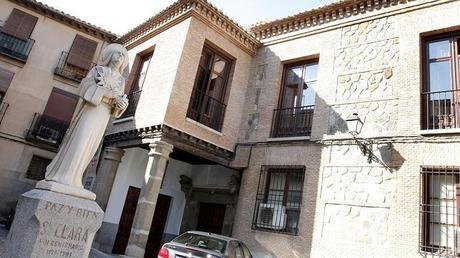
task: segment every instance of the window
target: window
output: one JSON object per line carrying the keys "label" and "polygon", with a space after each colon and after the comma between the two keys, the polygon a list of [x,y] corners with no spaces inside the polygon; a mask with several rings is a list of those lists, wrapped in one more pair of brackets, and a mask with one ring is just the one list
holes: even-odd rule
{"label": "window", "polygon": [[54,144],[60,144],[60,143],[64,137],[70,123],[76,106],[78,101],[78,96],[54,87],[43,113],[43,114],[36,113],[31,129],[29,131],[30,137],[39,140]]}
{"label": "window", "polygon": [[76,35],[69,51],[70,52],[63,51],[59,60],[59,62],[55,70],[55,74],[62,76],[66,78],[80,82],[87,74],[87,73],[95,64],[92,62],[94,54],[97,48],[97,42],[84,37],[79,35]]}
{"label": "window", "polygon": [[459,181],[460,167],[446,167],[442,168],[430,167],[424,167],[421,171],[421,184],[422,188],[421,192],[420,219],[420,230],[421,234],[420,249],[423,252],[433,253],[439,256],[458,257],[459,255],[457,245],[457,234],[458,226],[457,209],[459,199],[456,197],[460,194],[455,190],[460,188]]}
{"label": "window", "polygon": [[148,54],[138,57],[133,67],[133,75],[134,77],[132,81],[129,85],[129,89],[127,90],[128,94],[129,105],[128,105],[127,109],[122,116],[122,118],[133,116],[135,113],[137,106],[144,84],[147,73],[149,69],[152,58],[153,52],[148,53]]}
{"label": "window", "polygon": [[67,59],[67,63],[74,66],[82,69],[89,70],[91,65],[92,60],[97,47],[97,42],[91,40],[77,34],[73,42],[69,52],[69,55]]}
{"label": "window", "polygon": [[208,47],[204,47],[201,56],[193,90],[188,108],[187,117],[188,117],[213,129],[221,132],[226,106],[225,101],[226,95],[228,91],[227,86],[230,69],[231,65],[231,61],[223,55],[216,52]]}
{"label": "window", "polygon": [[299,218],[302,201],[305,167],[303,166],[262,166],[257,193],[252,226],[254,229],[271,231],[296,235],[298,231]]}
{"label": "window", "polygon": [[459,103],[460,97],[460,88],[459,84],[460,76],[460,59],[459,46],[460,34],[456,35],[451,35],[444,37],[425,40],[424,45],[424,84],[421,98],[422,102],[422,129],[437,129],[460,128],[460,123],[459,117],[460,107]]}
{"label": "window", "polygon": [[49,116],[67,123],[70,123],[76,106],[79,98],[78,96],[58,88],[53,88],[44,111],[44,115]]}
{"label": "window", "polygon": [[51,159],[49,159],[41,157],[34,155],[30,163],[26,173],[26,178],[29,178],[35,180],[41,180],[45,178],[46,168],[51,162]]}
{"label": "window", "polygon": [[274,111],[274,119],[273,121],[271,137],[284,137],[309,136],[311,133],[312,122],[315,104],[315,88],[317,80],[318,66],[318,61],[314,60],[305,63],[286,66],[283,75],[283,82],[279,104],[279,108]]}
{"label": "window", "polygon": [[13,9],[9,17],[4,26],[3,31],[5,33],[20,39],[24,40],[28,40],[37,22],[38,18],[34,16],[22,11],[17,9]]}
{"label": "window", "polygon": [[13,9],[4,26],[0,30],[0,53],[14,59],[25,63],[34,44],[34,40],[30,38],[30,36],[37,22],[38,18],[27,13],[17,9]]}

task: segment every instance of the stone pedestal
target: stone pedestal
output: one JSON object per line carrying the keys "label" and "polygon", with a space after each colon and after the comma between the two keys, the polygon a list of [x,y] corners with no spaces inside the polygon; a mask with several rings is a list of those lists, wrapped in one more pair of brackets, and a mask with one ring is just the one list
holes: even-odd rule
{"label": "stone pedestal", "polygon": [[96,232],[100,227],[103,219],[103,212],[96,202],[89,200],[40,189],[34,189],[23,194],[18,203],[15,218],[6,241],[6,251],[2,257],[14,258],[33,257],[88,257],[94,236]]}

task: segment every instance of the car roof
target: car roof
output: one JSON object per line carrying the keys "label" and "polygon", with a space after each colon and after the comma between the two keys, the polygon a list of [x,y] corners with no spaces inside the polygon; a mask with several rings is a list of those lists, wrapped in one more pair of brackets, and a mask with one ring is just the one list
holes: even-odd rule
{"label": "car roof", "polygon": [[199,235],[208,236],[220,239],[226,241],[240,241],[240,240],[233,238],[217,234],[207,232],[199,231],[188,231],[183,234],[188,233],[190,233]]}

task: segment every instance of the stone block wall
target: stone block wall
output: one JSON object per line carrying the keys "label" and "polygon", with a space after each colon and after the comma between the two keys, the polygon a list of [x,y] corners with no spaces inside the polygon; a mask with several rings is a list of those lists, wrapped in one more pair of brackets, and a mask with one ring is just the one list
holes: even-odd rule
{"label": "stone block wall", "polygon": [[387,134],[395,131],[397,124],[398,101],[394,93],[398,78],[396,74],[398,70],[399,58],[399,42],[398,33],[395,27],[394,17],[386,17],[364,22],[342,28],[340,44],[335,51],[334,64],[334,75],[337,79],[335,100],[335,104],[331,105],[329,120],[329,134],[335,134],[348,131],[344,120],[356,112],[364,123],[363,133],[376,134]]}
{"label": "stone block wall", "polygon": [[[253,150],[248,167],[243,173],[236,227],[236,236],[248,241],[252,247],[265,252],[266,257],[422,257],[419,251],[420,229],[420,172],[422,166],[459,166],[460,140],[458,134],[427,135],[420,130],[420,97],[422,76],[421,41],[424,36],[449,31],[458,31],[460,6],[459,2],[441,1],[433,2],[423,0],[405,2],[387,12],[383,9],[357,15],[360,19],[315,31],[309,29],[283,37],[264,41],[265,45],[254,60],[246,100],[246,117],[240,134],[246,143],[253,143],[257,151]],[[256,191],[255,183],[260,173],[257,165],[270,163],[297,165],[303,164],[307,159],[317,182],[315,199],[304,194],[299,236],[293,236],[249,230]],[[305,149],[306,156],[296,157],[297,148],[285,148],[288,139],[268,139],[273,115],[279,99],[284,64],[319,57],[319,70],[315,112],[310,140],[293,140],[288,143]],[[350,137],[344,120],[356,111],[364,122],[363,130],[359,137],[374,139],[373,152],[380,161],[370,163]],[[316,144],[322,144],[320,159],[309,147]],[[297,241],[304,241],[305,247],[296,246]]]}

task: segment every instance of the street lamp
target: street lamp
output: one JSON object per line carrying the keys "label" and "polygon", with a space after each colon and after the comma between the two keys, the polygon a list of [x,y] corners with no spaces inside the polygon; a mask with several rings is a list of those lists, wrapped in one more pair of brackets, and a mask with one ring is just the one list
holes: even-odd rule
{"label": "street lamp", "polygon": [[348,117],[346,120],[347,126],[350,133],[351,134],[354,136],[358,135],[361,131],[363,124],[362,120],[359,117],[357,113],[353,113],[352,116]]}
{"label": "street lamp", "polygon": [[357,136],[361,131],[362,128],[364,124],[362,120],[359,117],[357,113],[353,113],[352,116],[348,117],[346,120],[347,125],[349,132],[360,149],[363,155],[366,156],[367,154],[368,162],[368,163],[372,163],[373,155],[372,147],[373,143],[371,140],[362,139],[358,139]]}

